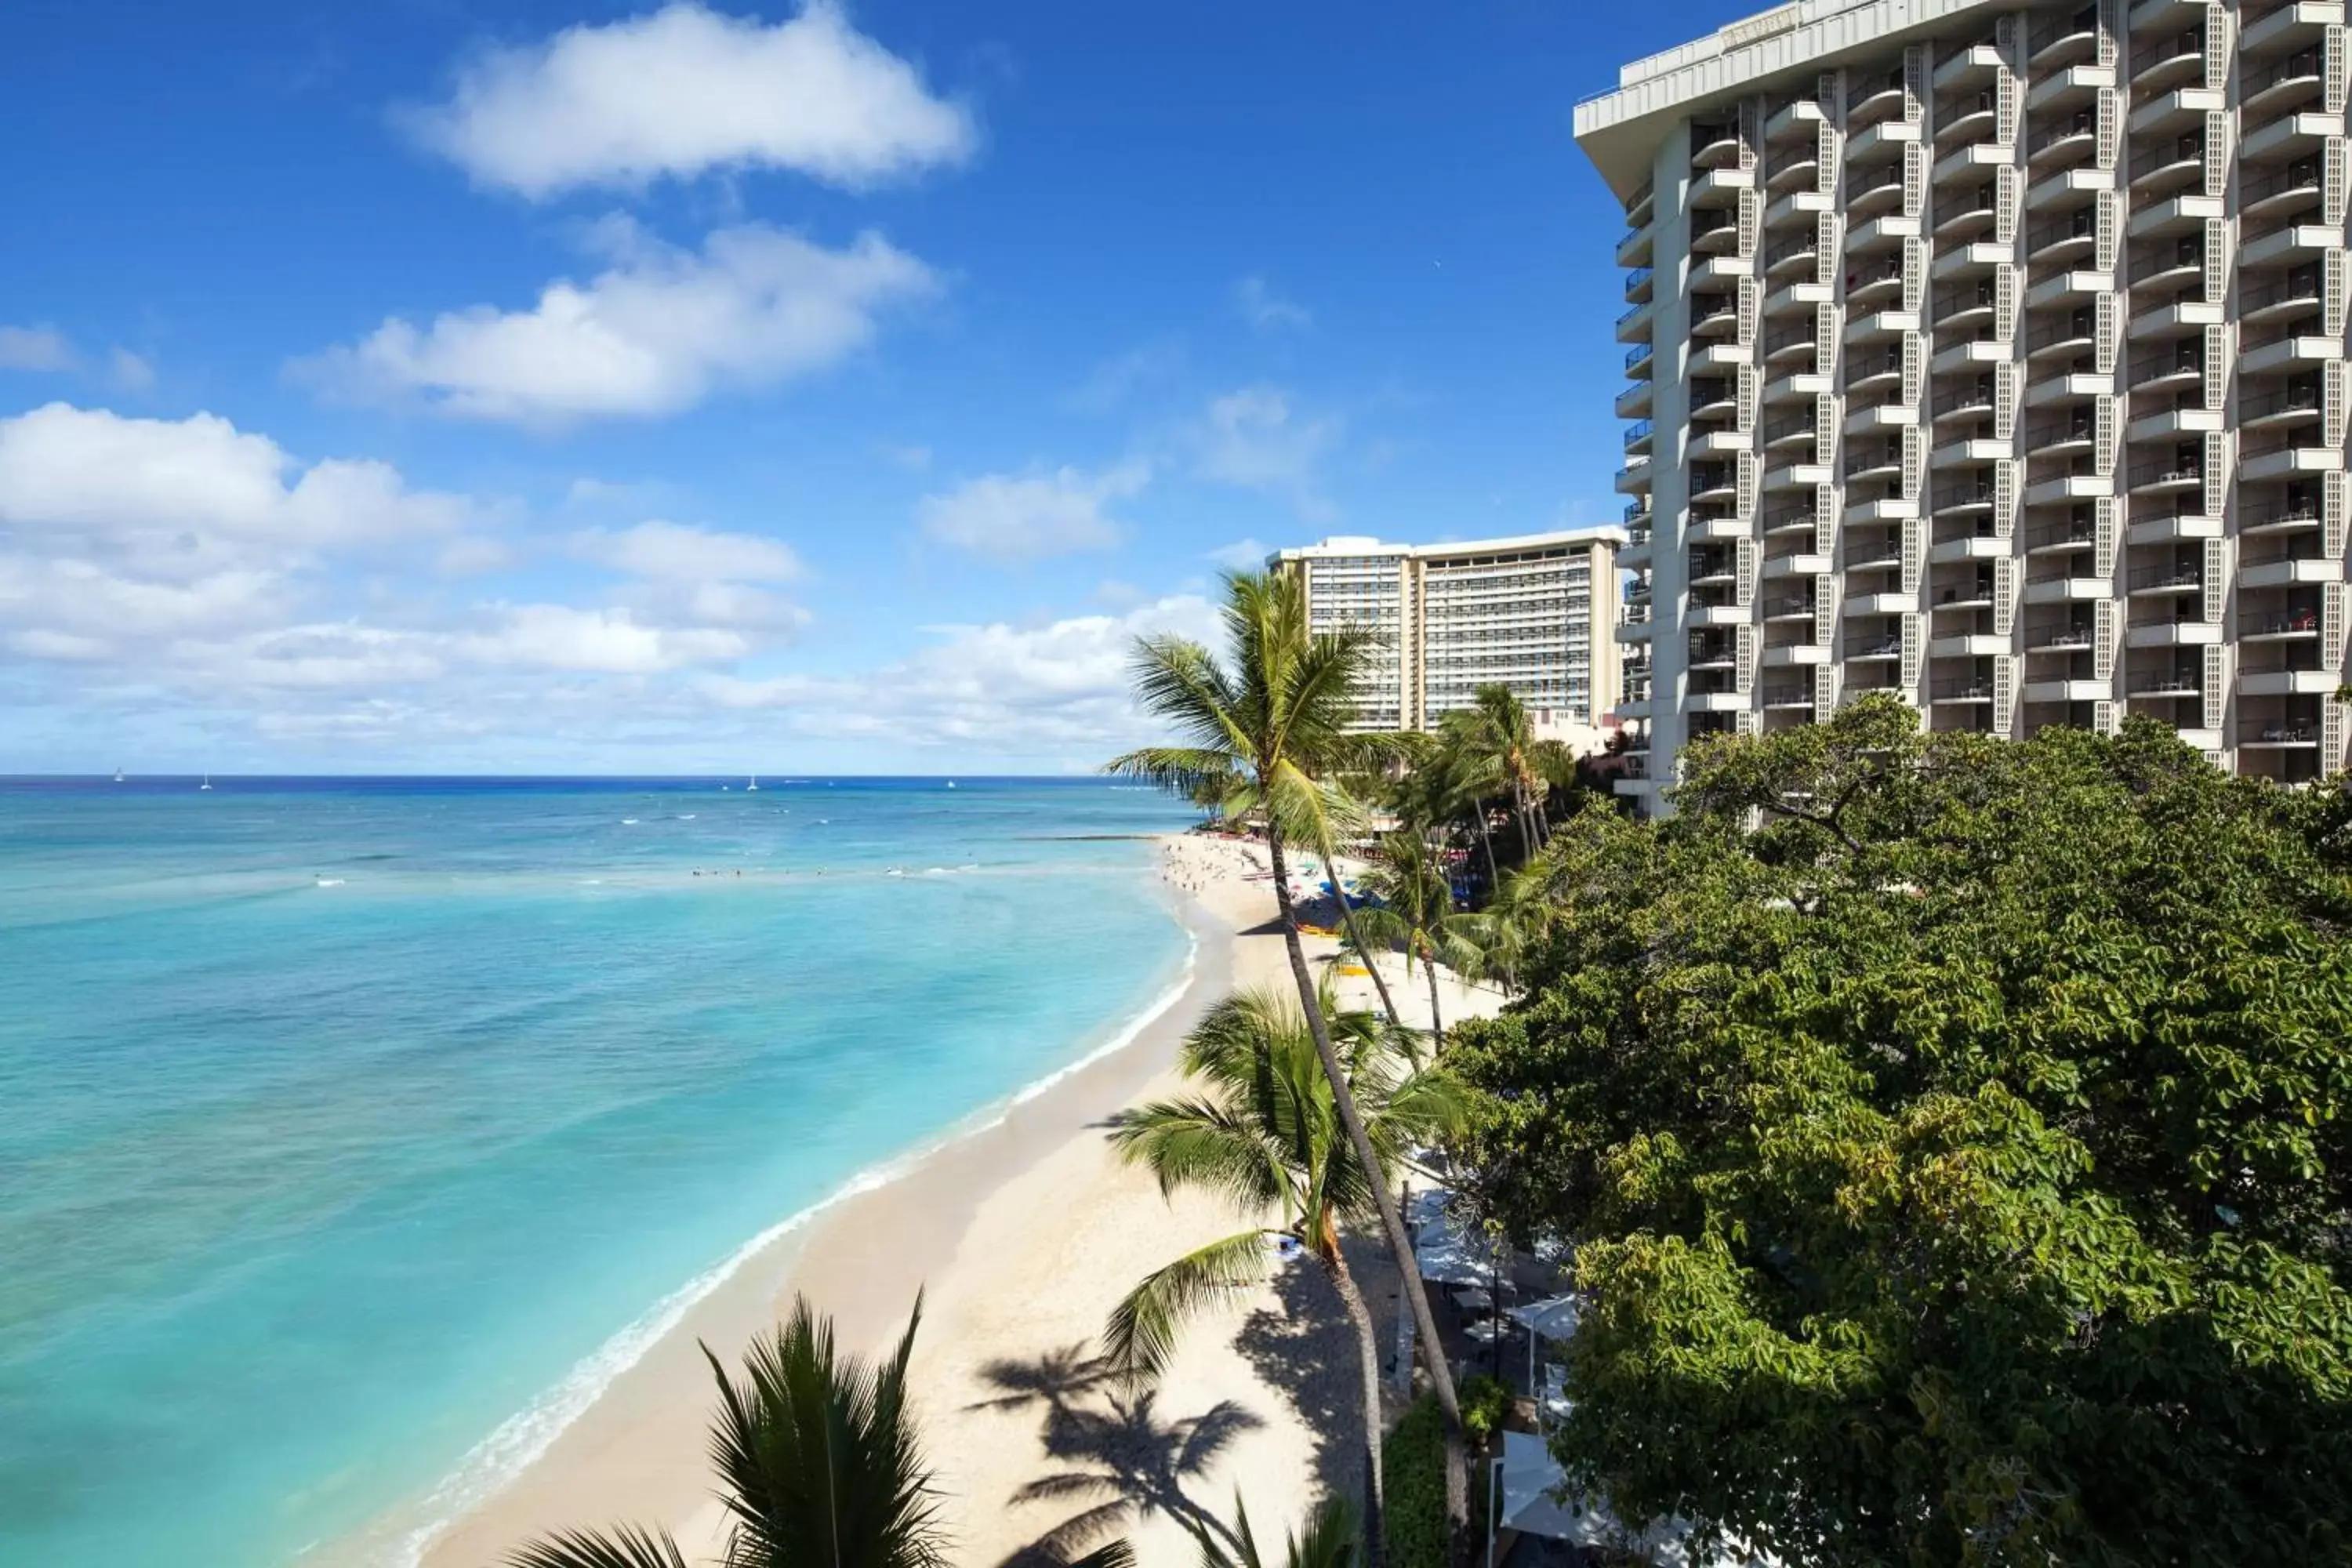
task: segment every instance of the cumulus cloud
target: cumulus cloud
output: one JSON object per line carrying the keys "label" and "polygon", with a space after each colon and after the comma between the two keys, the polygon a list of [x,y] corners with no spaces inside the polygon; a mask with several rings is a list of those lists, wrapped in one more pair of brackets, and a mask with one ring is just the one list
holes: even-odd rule
{"label": "cumulus cloud", "polygon": [[1204,479],[1282,497],[1309,521],[1327,521],[1337,512],[1321,490],[1321,464],[1340,440],[1345,426],[1338,416],[1296,417],[1288,393],[1263,385],[1244,388],[1213,399],[1192,433],[1198,471]]}
{"label": "cumulus cloud", "polygon": [[1256,571],[1262,568],[1270,552],[1269,548],[1255,538],[1244,539],[1213,550],[1206,553],[1206,559],[1231,571]]}
{"label": "cumulus cloud", "polygon": [[63,334],[50,328],[0,325],[0,370],[58,372],[71,369],[78,360],[72,345]]}
{"label": "cumulus cloud", "polygon": [[642,187],[662,177],[690,179],[707,172],[759,168],[792,170],[836,185],[856,189],[971,156],[979,137],[967,110],[931,93],[915,67],[854,28],[832,0],[812,0],[798,16],[772,26],[686,3],[611,25],[578,25],[531,47],[490,53],[462,72],[449,101],[410,115],[411,126],[425,145],[461,164],[477,182],[538,199],[580,186]]}
{"label": "cumulus cloud", "polygon": [[801,576],[803,569],[795,551],[782,542],[757,535],[718,531],[655,520],[624,531],[589,530],[572,535],[572,549],[583,557],[637,577],[659,581],[775,583],[790,581]]}
{"label": "cumulus cloud", "polygon": [[990,474],[965,482],[950,491],[925,497],[918,505],[918,521],[926,539],[998,560],[1024,560],[1111,548],[1121,537],[1121,525],[1104,510],[1109,503],[1139,494],[1150,478],[1145,465],[1129,463],[1094,475],[1072,467],[1020,474]]}
{"label": "cumulus cloud", "polygon": [[1307,310],[1278,293],[1264,278],[1251,275],[1236,282],[1234,291],[1234,302],[1243,318],[1254,330],[1264,332],[1305,329],[1312,324],[1312,317]]}
{"label": "cumulus cloud", "polygon": [[507,704],[511,724],[524,730],[559,690],[550,681],[639,681],[729,667],[798,631],[805,614],[771,590],[801,572],[792,549],[776,540],[664,522],[573,535],[574,552],[615,574],[585,604],[447,599],[446,576],[501,570],[515,555],[496,530],[509,516],[504,505],[411,487],[393,466],[368,459],[299,460],[268,437],[207,414],[179,420],[142,419],[58,403],[0,421],[0,650],[15,657],[19,689],[170,693],[174,703],[239,709],[258,731],[285,735],[374,734],[402,724],[478,728],[487,703]]}
{"label": "cumulus cloud", "polygon": [[468,503],[459,496],[409,489],[391,465],[366,459],[325,459],[304,467],[266,436],[240,431],[226,419],[203,413],[177,421],[127,416],[54,402],[0,422],[0,524],[20,541],[36,534],[121,543],[133,539],[167,541],[188,566],[204,567],[226,551],[295,551],[450,530],[468,515]]}
{"label": "cumulus cloud", "polygon": [[1127,670],[1136,637],[1169,632],[1204,640],[1217,635],[1216,613],[1207,600],[1174,595],[1117,615],[1085,615],[1027,626],[1003,622],[929,628],[929,643],[902,661],[856,677],[750,679],[714,674],[698,683],[709,700],[723,709],[779,712],[801,732],[834,738],[873,736],[928,745],[982,745],[1038,754],[1069,747],[1092,754],[1149,734],[1151,724],[1135,709]]}
{"label": "cumulus cloud", "polygon": [[790,232],[756,225],[715,231],[698,253],[661,245],[621,219],[604,226],[600,237],[616,264],[585,284],[551,282],[531,309],[508,311],[486,305],[442,314],[424,328],[394,317],[363,340],[293,365],[294,374],[333,394],[366,400],[416,395],[437,412],[457,416],[555,425],[593,416],[659,416],[689,407],[719,387],[774,384],[828,368],[871,342],[882,312],[931,296],[939,280],[924,263],[868,232],[845,249],[827,249]]}

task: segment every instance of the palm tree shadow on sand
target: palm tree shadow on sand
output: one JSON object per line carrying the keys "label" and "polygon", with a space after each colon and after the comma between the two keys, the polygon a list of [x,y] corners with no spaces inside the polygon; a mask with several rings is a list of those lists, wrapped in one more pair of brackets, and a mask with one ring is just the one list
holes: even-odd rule
{"label": "palm tree shadow on sand", "polygon": [[1061,1568],[1089,1546],[1158,1513],[1239,1546],[1230,1525],[1188,1493],[1237,1438],[1264,1426],[1259,1417],[1232,1401],[1221,1401],[1198,1415],[1171,1418],[1160,1414],[1157,1390],[1129,1391],[1079,1343],[1029,1361],[998,1360],[982,1370],[985,1380],[1002,1393],[971,1407],[1007,1410],[1043,1407],[1042,1446],[1060,1468],[1015,1489],[1009,1503],[1070,1503],[1078,1510],[1003,1561],[1002,1568]]}
{"label": "palm tree shadow on sand", "polygon": [[[1364,1455],[1358,1352],[1346,1321],[1333,1306],[1328,1287],[1309,1270],[1294,1268],[1279,1271],[1272,1284],[1279,1304],[1252,1310],[1233,1342],[1265,1386],[1276,1392],[1295,1408],[1315,1438],[1315,1479],[1321,1496],[1358,1497],[1363,1485]],[[1390,1344],[1394,1326],[1393,1304],[1382,1284],[1394,1275],[1375,1241],[1352,1236],[1341,1239],[1350,1267],[1362,1279],[1382,1346]]]}

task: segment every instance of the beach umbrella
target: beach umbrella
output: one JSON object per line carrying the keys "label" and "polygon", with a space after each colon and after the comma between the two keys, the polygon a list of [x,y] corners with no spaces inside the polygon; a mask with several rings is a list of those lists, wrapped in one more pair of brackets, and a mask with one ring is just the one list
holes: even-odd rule
{"label": "beach umbrella", "polygon": [[1529,1329],[1528,1387],[1535,1398],[1538,1432],[1541,1432],[1547,1390],[1538,1383],[1538,1339],[1546,1338],[1564,1342],[1573,1337],[1580,1324],[1582,1303],[1574,1295],[1565,1295],[1538,1301],[1525,1303],[1508,1309],[1508,1315]]}
{"label": "beach umbrella", "polygon": [[1444,1283],[1486,1284],[1493,1278],[1501,1261],[1497,1248],[1484,1237],[1467,1235],[1451,1220],[1441,1216],[1424,1227],[1415,1247],[1420,1273],[1424,1279]]}

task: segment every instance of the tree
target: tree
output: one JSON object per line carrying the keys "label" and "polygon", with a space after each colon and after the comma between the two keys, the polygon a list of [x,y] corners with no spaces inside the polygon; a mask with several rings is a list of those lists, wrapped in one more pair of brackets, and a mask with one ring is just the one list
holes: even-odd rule
{"label": "tree", "polygon": [[1273,1237],[1292,1237],[1320,1267],[1356,1332],[1367,1455],[1365,1490],[1369,1552],[1377,1563],[1381,1515],[1380,1357],[1373,1320],[1340,1248],[1340,1226],[1372,1218],[1377,1173],[1461,1125],[1460,1098],[1449,1077],[1418,1059],[1423,1042],[1399,1026],[1361,1011],[1340,1011],[1328,989],[1318,1000],[1346,1059],[1346,1081],[1381,1163],[1367,1170],[1339,1122],[1334,1096],[1303,1013],[1281,992],[1243,991],[1217,1005],[1186,1039],[1181,1064],[1202,1090],[1194,1097],[1153,1102],[1114,1117],[1110,1140],[1125,1159],[1152,1171],[1164,1194],[1187,1186],[1216,1191],[1254,1221],[1273,1211],[1279,1226],[1255,1226],[1200,1247],[1150,1275],[1115,1308],[1104,1333],[1106,1362],[1121,1374],[1155,1376],[1165,1368],[1181,1324],[1236,1285],[1259,1282],[1271,1271]]}
{"label": "tree", "polygon": [[[1383,1231],[1400,1266],[1405,1299],[1424,1345],[1438,1345],[1436,1325],[1393,1191],[1353,1100],[1307,965],[1287,882],[1285,846],[1297,841],[1321,847],[1328,861],[1341,825],[1354,826],[1360,809],[1328,782],[1336,774],[1412,751],[1401,739],[1351,733],[1356,691],[1374,646],[1369,632],[1310,633],[1302,583],[1297,577],[1233,573],[1224,578],[1228,665],[1194,642],[1166,636],[1139,639],[1133,664],[1134,681],[1146,709],[1178,727],[1186,744],[1138,750],[1112,761],[1106,771],[1186,792],[1209,777],[1230,779],[1229,811],[1257,814],[1266,826],[1278,916],[1296,988],[1342,1125],[1370,1181]],[[1449,1432],[1449,1512],[1457,1531],[1457,1552],[1467,1551],[1467,1456],[1450,1369],[1433,1349],[1426,1365]]]}
{"label": "tree", "polygon": [[1527,707],[1504,685],[1491,684],[1478,688],[1474,707],[1446,714],[1440,721],[1440,750],[1459,789],[1475,801],[1507,794],[1519,826],[1524,856],[1531,856],[1540,847],[1546,829],[1546,804],[1554,786],[1574,781],[1575,761],[1561,742],[1538,739]]}
{"label": "tree", "polygon": [[2116,738],[2051,729],[2020,742],[1919,729],[1900,703],[1865,698],[1824,725],[1689,747],[1674,820],[1643,825],[1595,809],[1567,823],[1535,868],[1557,906],[1530,966],[1531,994],[1498,1020],[1459,1026],[1448,1061],[1475,1091],[1467,1156],[1517,1235],[1565,1237],[1597,1305],[1570,1347],[1562,1462],[1633,1519],[1679,1514],[1806,1563],[2218,1563],[2342,1560],[2352,1548],[2352,885],[2321,851],[2327,803],[2219,773],[2158,724],[2132,722]]}
{"label": "tree", "polygon": [[[936,1495],[907,1403],[907,1370],[920,1314],[919,1302],[894,1354],[875,1367],[836,1353],[832,1325],[798,1299],[786,1324],[749,1349],[739,1383],[704,1349],[721,1394],[710,1445],[730,1522],[724,1561],[732,1568],[940,1568],[944,1562],[936,1519]],[[684,1568],[685,1560],[667,1533],[625,1526],[607,1533],[566,1531],[525,1549],[513,1559],[517,1568]]]}
{"label": "tree", "polygon": [[1405,952],[1408,980],[1415,959],[1420,959],[1428,983],[1433,1038],[1441,1052],[1445,1045],[1436,968],[1441,960],[1459,971],[1473,964],[1477,957],[1468,920],[1454,910],[1451,883],[1444,868],[1416,835],[1401,832],[1384,836],[1363,884],[1381,903],[1359,911],[1359,929],[1374,942],[1400,945]]}
{"label": "tree", "polygon": [[[1304,1535],[1287,1535],[1281,1568],[1352,1568],[1361,1537],[1344,1500],[1327,1499],[1311,1518]],[[1245,1510],[1236,1496],[1234,1533],[1238,1545],[1230,1546],[1196,1524],[1193,1532],[1201,1547],[1200,1568],[1272,1568],[1257,1545]]]}

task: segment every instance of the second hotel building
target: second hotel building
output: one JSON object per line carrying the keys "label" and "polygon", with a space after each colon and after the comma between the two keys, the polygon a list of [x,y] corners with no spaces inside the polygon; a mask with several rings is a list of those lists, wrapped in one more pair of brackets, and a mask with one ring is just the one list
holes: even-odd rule
{"label": "second hotel building", "polygon": [[1801,0],[1624,68],[1618,89],[1578,109],[1578,140],[1626,206],[1627,462],[1618,486],[1633,499],[1627,717],[1648,724],[1647,777],[1621,784],[1654,805],[1687,737],[1808,722],[1864,690],[1898,692],[1935,726],[2019,737],[2053,722],[2114,730],[2129,712],[2159,717],[2221,767],[2295,782],[2346,763],[2347,525],[2347,30],[2344,0],[2106,0],[2028,7],[1974,0]]}

